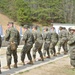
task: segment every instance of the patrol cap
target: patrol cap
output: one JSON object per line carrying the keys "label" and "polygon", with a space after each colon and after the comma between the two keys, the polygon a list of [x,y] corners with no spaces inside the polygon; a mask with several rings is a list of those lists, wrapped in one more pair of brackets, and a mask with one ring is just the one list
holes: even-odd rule
{"label": "patrol cap", "polygon": [[71,27],[69,27],[68,29],[70,32],[71,28]]}
{"label": "patrol cap", "polygon": [[8,22],[8,24],[6,25],[12,24],[13,26],[14,22]]}
{"label": "patrol cap", "polygon": [[24,28],[28,29],[28,25],[24,25]]}
{"label": "patrol cap", "polygon": [[60,25],[59,30],[63,29],[63,26],[62,28]]}

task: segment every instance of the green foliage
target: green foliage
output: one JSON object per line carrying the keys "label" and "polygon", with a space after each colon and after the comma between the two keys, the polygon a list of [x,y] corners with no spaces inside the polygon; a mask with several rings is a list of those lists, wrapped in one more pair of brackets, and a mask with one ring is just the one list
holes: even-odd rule
{"label": "green foliage", "polygon": [[32,22],[29,20],[31,20],[30,16],[31,10],[30,12],[30,7],[28,7],[28,3],[27,3],[23,0],[0,0],[0,9],[1,11],[0,12],[6,14],[7,15],[15,21],[17,21],[22,25],[28,23]]}
{"label": "green foliage", "polygon": [[64,70],[65,74],[70,75],[75,75],[75,69],[67,68],[69,69],[65,68]]}
{"label": "green foliage", "polygon": [[74,2],[75,4],[75,0],[0,0],[0,12],[5,14],[7,15],[15,21],[17,21],[21,24],[20,25],[28,24],[32,22],[38,22],[44,25],[44,24],[47,25],[48,25],[52,22],[59,22],[64,23],[64,22],[68,23],[72,23],[75,22],[75,15],[74,17],[75,10],[74,12],[75,7]]}
{"label": "green foliage", "polygon": [[21,8],[20,8],[17,13],[17,18],[21,25],[28,24],[26,23],[30,22],[30,10],[29,9]]}

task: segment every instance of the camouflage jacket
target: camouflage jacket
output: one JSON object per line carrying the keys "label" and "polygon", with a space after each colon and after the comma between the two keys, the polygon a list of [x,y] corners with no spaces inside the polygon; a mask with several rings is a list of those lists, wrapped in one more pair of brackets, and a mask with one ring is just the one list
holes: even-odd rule
{"label": "camouflage jacket", "polygon": [[68,32],[66,30],[62,30],[60,31],[58,37],[59,35],[59,40],[63,40],[61,41],[66,40],[64,41],[68,40]]}
{"label": "camouflage jacket", "polygon": [[26,30],[23,36],[23,40],[25,41],[25,45],[27,43],[29,43],[33,44],[34,42],[34,37],[32,33],[32,31],[31,33],[28,29],[27,32]]}
{"label": "camouflage jacket", "polygon": [[58,34],[54,31],[55,32],[51,32],[51,42],[58,42]]}
{"label": "camouflage jacket", "polygon": [[46,43],[50,43],[51,41],[51,33],[50,32],[46,32],[44,38]]}
{"label": "camouflage jacket", "polygon": [[37,41],[41,43],[43,42],[43,37],[41,33],[42,32],[38,32],[37,30],[33,32],[34,38],[36,43],[36,41]]}
{"label": "camouflage jacket", "polygon": [[68,32],[68,39],[69,41],[72,37],[72,33],[70,32]]}
{"label": "camouflage jacket", "polygon": [[6,41],[10,41],[12,38],[14,42],[16,42],[19,46],[20,40],[20,35],[18,30],[13,27],[10,28],[6,31],[5,38]]}
{"label": "camouflage jacket", "polygon": [[75,32],[71,37],[71,39],[69,39],[68,43],[71,47],[74,46],[75,48]]}
{"label": "camouflage jacket", "polygon": [[34,41],[36,41],[37,37],[37,31],[33,31]]}

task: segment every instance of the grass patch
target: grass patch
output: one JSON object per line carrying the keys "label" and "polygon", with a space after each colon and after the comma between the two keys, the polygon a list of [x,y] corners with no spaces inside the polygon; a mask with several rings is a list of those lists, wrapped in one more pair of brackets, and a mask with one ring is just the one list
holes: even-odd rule
{"label": "grass patch", "polygon": [[70,69],[72,68],[68,69],[67,68],[65,69],[64,70],[67,75],[75,75],[75,69]]}
{"label": "grass patch", "polygon": [[41,68],[43,65],[39,66],[34,68],[34,69]]}
{"label": "grass patch", "polygon": [[26,72],[29,72],[29,70],[25,70],[27,71],[20,72],[17,74],[14,75],[20,75]]}
{"label": "grass patch", "polygon": [[25,72],[19,72],[19,74],[23,74]]}
{"label": "grass patch", "polygon": [[25,72],[29,72],[31,70],[25,70],[27,71],[23,71]]}
{"label": "grass patch", "polygon": [[47,64],[55,64],[55,62],[50,62]]}

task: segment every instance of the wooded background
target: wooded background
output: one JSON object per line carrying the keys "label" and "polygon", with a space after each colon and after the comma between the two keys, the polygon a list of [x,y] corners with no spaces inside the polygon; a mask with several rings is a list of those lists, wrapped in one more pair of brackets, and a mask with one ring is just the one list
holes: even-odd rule
{"label": "wooded background", "polygon": [[39,23],[43,25],[49,25],[51,23],[75,23],[75,0],[0,0],[0,13],[4,14],[11,18],[12,19],[16,22],[17,22],[21,25],[28,24],[30,24],[34,22]]}

